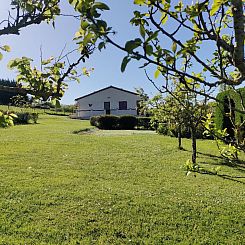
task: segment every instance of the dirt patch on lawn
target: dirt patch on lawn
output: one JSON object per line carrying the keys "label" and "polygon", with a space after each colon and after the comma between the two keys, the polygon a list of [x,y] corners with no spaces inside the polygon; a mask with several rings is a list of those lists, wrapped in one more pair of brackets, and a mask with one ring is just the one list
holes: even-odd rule
{"label": "dirt patch on lawn", "polygon": [[122,136],[137,135],[144,134],[153,135],[157,133],[155,131],[147,130],[102,130],[95,128],[85,128],[87,129],[78,130],[73,132],[73,133],[81,135],[86,135],[91,134],[89,135],[107,136]]}

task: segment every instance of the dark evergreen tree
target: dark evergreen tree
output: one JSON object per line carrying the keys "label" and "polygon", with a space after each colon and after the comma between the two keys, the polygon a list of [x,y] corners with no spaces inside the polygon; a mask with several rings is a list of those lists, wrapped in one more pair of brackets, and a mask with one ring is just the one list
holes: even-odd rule
{"label": "dark evergreen tree", "polygon": [[[10,92],[0,91],[0,104],[5,105],[11,104],[11,99],[12,97],[17,95],[18,94],[14,92]],[[0,85],[11,87],[16,87],[16,82],[14,80],[4,79],[0,79]]]}

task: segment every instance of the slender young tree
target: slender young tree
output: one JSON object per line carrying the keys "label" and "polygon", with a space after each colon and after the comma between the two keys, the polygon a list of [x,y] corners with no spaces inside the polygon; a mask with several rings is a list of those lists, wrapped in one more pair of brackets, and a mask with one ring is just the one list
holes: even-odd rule
{"label": "slender young tree", "polygon": [[[69,0],[76,10],[81,13],[81,27],[77,38],[82,40],[86,38],[87,42],[93,43],[98,40],[98,46],[101,50],[106,44],[110,44],[126,53],[121,65],[121,70],[124,71],[131,60],[136,60],[140,62],[142,68],[155,67],[154,79],[162,80],[158,84],[158,88],[164,87],[168,87],[169,77],[174,78],[188,90],[202,97],[217,100],[211,92],[216,90],[220,86],[230,86],[235,90],[244,84],[245,74],[244,47],[245,32],[244,31],[244,0],[211,0],[193,1],[189,0],[185,1],[153,0],[134,0],[137,10],[134,11],[133,17],[130,22],[139,32],[135,39],[126,41],[125,46],[121,45],[114,41],[113,33],[115,33],[108,23],[103,18],[101,14],[101,10],[109,10],[109,6],[94,0]],[[245,114],[245,110],[242,108],[241,113]],[[192,86],[196,84],[199,86]]]}

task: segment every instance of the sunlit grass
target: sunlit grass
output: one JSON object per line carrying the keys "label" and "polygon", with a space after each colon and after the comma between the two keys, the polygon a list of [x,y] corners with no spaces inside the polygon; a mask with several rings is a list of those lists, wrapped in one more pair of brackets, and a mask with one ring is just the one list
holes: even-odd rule
{"label": "sunlit grass", "polygon": [[[189,140],[184,140],[185,151],[178,151],[176,139],[157,135],[153,133],[101,132],[75,134],[71,132],[91,127],[88,121],[73,120],[63,117],[54,117],[42,115],[38,124],[17,126],[9,129],[0,129],[1,140],[0,157],[0,185],[1,189],[0,204],[0,244],[178,244],[244,244],[244,214],[245,210],[244,193],[244,170],[242,166],[234,168],[227,166],[222,166],[219,176],[208,175],[186,176],[182,167],[186,160],[191,157],[190,148],[191,144]],[[222,163],[214,143],[210,141],[198,141],[198,162],[211,171],[217,164]],[[243,177],[227,179],[224,176]]]}

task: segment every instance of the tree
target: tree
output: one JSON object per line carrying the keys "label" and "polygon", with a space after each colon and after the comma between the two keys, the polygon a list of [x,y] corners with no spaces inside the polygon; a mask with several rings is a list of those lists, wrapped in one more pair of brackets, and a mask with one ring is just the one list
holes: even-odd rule
{"label": "tree", "polygon": [[137,102],[137,115],[147,115],[147,112],[145,110],[147,102],[148,104],[149,98],[149,97],[147,93],[146,94],[143,88],[135,88],[136,93],[139,95],[140,99],[141,100]]}
{"label": "tree", "polygon": [[163,123],[163,128],[164,126],[167,130],[170,128],[174,128],[174,131],[177,132],[178,142],[178,148],[183,149],[181,140],[183,136],[182,131],[186,129],[190,130],[190,134],[192,142],[192,162],[196,165],[197,149],[196,139],[200,136],[198,130],[200,127],[205,116],[207,114],[208,108],[206,101],[198,101],[197,94],[185,89],[184,85],[179,85],[178,83],[174,83],[175,85],[172,89],[167,96],[163,97],[162,94],[156,96],[148,102],[149,109],[154,119],[156,119],[159,123]]}
{"label": "tree", "polygon": [[[11,103],[11,99],[12,97],[17,95],[17,93],[9,92],[0,91],[0,104],[2,104],[7,105]],[[8,79],[0,79],[0,85],[11,87],[15,87],[16,86],[16,82],[15,81],[11,81]]]}
{"label": "tree", "polygon": [[[63,95],[67,86],[65,82],[68,79],[77,80],[81,73],[78,73],[75,68],[81,62],[85,62],[85,59],[89,57],[94,48],[93,45],[84,45],[83,49],[79,49],[80,56],[76,61],[70,62],[68,58],[68,54],[64,55],[63,52],[56,60],[52,57],[41,61],[41,69],[38,70],[37,67],[32,67],[31,63],[33,59],[25,57],[16,59],[10,62],[9,67],[12,69],[16,69],[19,73],[16,80],[17,86],[12,87],[0,85],[0,91],[13,92],[23,95],[29,94],[38,99],[41,99],[45,101],[52,100],[58,102]],[[19,35],[21,30],[26,27],[31,25],[38,24],[45,21],[54,25],[56,16],[61,15],[60,4],[60,0],[42,0],[38,1],[22,0],[12,0],[11,3],[12,7],[8,19],[1,21],[0,28],[0,36],[5,35]],[[2,57],[4,52],[10,52],[10,47],[6,45],[0,47],[0,60]],[[68,59],[68,66],[65,65],[64,59]]]}
{"label": "tree", "polygon": [[[169,89],[169,82],[173,77],[188,90],[202,97],[217,100],[211,92],[219,86],[231,86],[234,90],[239,86],[243,85],[245,77],[244,44],[245,33],[244,29],[243,0],[219,0],[185,1],[153,0],[134,0],[134,4],[138,6],[130,23],[140,31],[136,39],[127,41],[125,46],[120,45],[113,40],[114,31],[102,18],[98,10],[109,10],[109,7],[103,3],[92,0],[69,0],[76,10],[81,13],[81,27],[77,38],[82,40],[85,38],[90,42],[100,41],[98,46],[101,50],[106,44],[110,44],[127,53],[121,64],[121,70],[124,71],[129,62],[133,59],[143,63],[141,68],[155,67],[154,79],[162,78],[160,86],[155,85],[158,89],[168,91]],[[245,113],[244,107],[241,113]]]}

